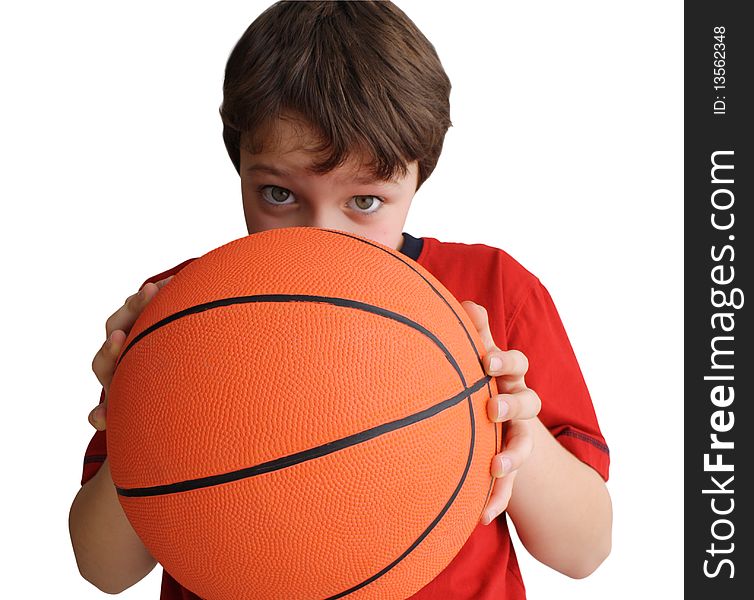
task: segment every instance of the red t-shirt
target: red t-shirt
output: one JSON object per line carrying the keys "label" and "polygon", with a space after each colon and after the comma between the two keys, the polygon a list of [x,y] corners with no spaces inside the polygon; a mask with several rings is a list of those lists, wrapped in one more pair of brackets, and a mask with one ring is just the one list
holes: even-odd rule
{"label": "red t-shirt", "polygon": [[[550,295],[538,279],[502,250],[482,244],[444,243],[432,238],[415,238],[405,233],[401,252],[426,268],[460,301],[470,300],[487,308],[492,336],[498,348],[521,350],[530,361],[526,378],[527,386],[536,391],[542,402],[539,418],[559,442],[575,456],[592,467],[607,481],[610,453],[600,430],[590,396],[571,346]],[[519,600],[525,598],[525,591],[505,517],[501,516],[488,526],[478,525],[453,561],[431,582],[411,598],[415,600],[471,599],[476,600]],[[107,456],[106,431],[95,433],[85,453],[82,486],[95,474]],[[163,570],[161,600],[195,600],[199,597],[185,589]],[[157,281],[177,272],[194,259],[190,259],[167,271],[149,278],[144,283]]]}

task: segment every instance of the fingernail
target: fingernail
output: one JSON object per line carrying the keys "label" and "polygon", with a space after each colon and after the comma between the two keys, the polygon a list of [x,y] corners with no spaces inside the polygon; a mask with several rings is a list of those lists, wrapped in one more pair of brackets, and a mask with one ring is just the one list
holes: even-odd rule
{"label": "fingernail", "polygon": [[491,358],[490,363],[490,370],[493,371],[498,371],[502,366],[502,360],[498,357],[496,356]]}
{"label": "fingernail", "polygon": [[489,525],[492,521],[494,519],[494,515],[493,511],[489,510],[484,513],[483,520],[483,524],[485,525]]}
{"label": "fingernail", "polygon": [[498,417],[501,419],[505,418],[505,417],[509,411],[509,404],[500,398],[498,401]]}
{"label": "fingernail", "polygon": [[510,459],[504,457],[502,458],[497,458],[493,461],[493,465],[491,470],[494,477],[498,478],[502,477],[507,473],[511,466],[511,462]]}

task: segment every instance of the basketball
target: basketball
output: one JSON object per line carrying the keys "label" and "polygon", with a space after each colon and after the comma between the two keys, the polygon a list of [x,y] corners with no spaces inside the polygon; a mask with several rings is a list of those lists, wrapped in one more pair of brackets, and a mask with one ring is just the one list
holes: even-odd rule
{"label": "basketball", "polygon": [[187,264],[148,304],[131,329],[118,358],[108,397],[107,444],[112,476],[124,513],[154,558],[181,584],[205,600],[365,598],[404,599],[419,591],[449,564],[477,526],[493,484],[489,465],[501,446],[501,429],[487,418],[486,401],[498,391],[482,365],[486,349],[461,303],[426,269],[398,251],[358,235],[331,229],[297,227],[264,231],[228,243]]}

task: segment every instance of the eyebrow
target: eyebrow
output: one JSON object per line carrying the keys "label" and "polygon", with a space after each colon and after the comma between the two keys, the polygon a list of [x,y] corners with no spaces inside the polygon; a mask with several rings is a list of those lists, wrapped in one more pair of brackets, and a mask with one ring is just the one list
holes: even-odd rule
{"label": "eyebrow", "polygon": [[[291,177],[292,174],[284,170],[278,168],[274,166],[262,163],[255,163],[246,168],[246,173],[257,172],[263,172],[280,177]],[[389,185],[395,185],[395,182],[391,181],[384,181],[370,175],[364,175],[360,176],[355,176],[351,179],[359,184],[368,185],[376,184]]]}

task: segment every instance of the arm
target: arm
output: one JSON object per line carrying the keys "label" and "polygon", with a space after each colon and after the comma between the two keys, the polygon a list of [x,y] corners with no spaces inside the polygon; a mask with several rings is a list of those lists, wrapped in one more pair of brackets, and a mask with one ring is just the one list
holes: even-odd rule
{"label": "arm", "polygon": [[80,573],[88,581],[106,593],[117,594],[144,578],[156,566],[156,561],[149,553],[133,529],[121,506],[111,476],[107,458],[94,477],[82,486],[72,504],[69,515],[69,529],[75,556]]}
{"label": "arm", "polygon": [[[120,504],[110,471],[109,460],[105,460],[96,474],[81,487],[72,504],[69,515],[69,527],[74,553],[80,573],[88,581],[104,592],[117,594],[143,579],[157,564],[133,529]],[[133,294],[106,322],[106,341],[94,357],[92,367],[103,387],[103,402],[90,412],[89,421],[99,432],[106,429],[107,395],[115,368],[115,362],[128,333],[139,314],[160,288],[170,280],[172,276],[156,282],[145,283],[138,294]]]}
{"label": "arm", "polygon": [[[507,509],[523,544],[534,557],[557,571],[574,578],[583,578],[592,573],[607,557],[611,548],[612,522],[612,508],[609,494],[602,478],[597,472],[563,447],[537,417],[542,404],[536,392],[525,385],[524,377],[528,370],[528,359],[518,350],[502,351],[494,343],[490,329],[486,309],[467,300],[462,304],[476,326],[487,352],[484,362],[486,372],[496,377],[499,394],[490,399],[487,412],[491,421],[506,421],[504,450],[492,460],[491,473],[496,480],[481,523],[486,525]],[[492,358],[500,358],[500,364],[493,367]]]}
{"label": "arm", "polygon": [[525,547],[536,559],[573,578],[582,578],[592,573],[611,552],[612,509],[610,497],[602,477],[592,468],[575,457],[558,442],[536,417],[530,420],[533,437],[533,449],[528,459],[519,467],[507,510]]}

